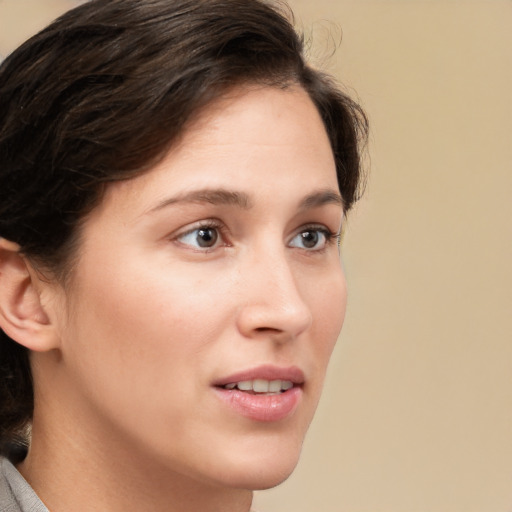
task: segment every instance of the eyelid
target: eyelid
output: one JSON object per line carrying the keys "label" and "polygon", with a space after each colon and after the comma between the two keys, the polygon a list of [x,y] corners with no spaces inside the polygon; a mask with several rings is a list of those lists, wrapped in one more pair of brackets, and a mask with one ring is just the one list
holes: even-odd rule
{"label": "eyelid", "polygon": [[342,229],[341,227],[338,231],[334,231],[325,224],[321,223],[309,223],[301,226],[297,229],[294,235],[298,234],[301,232],[309,230],[317,230],[325,233],[330,236],[336,237],[341,235]]}

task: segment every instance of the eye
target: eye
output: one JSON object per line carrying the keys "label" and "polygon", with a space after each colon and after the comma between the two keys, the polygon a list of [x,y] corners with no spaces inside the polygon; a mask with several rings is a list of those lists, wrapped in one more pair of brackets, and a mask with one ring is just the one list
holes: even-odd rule
{"label": "eye", "polygon": [[183,244],[196,249],[211,249],[216,247],[222,240],[218,227],[213,225],[201,225],[176,237],[176,240]]}
{"label": "eye", "polygon": [[295,235],[290,242],[288,246],[308,250],[319,251],[326,248],[329,243],[338,237],[327,228],[313,227],[307,227]]}

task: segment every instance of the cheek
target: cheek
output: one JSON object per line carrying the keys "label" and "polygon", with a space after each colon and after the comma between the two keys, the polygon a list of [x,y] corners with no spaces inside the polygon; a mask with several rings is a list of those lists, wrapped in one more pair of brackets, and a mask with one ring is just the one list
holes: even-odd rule
{"label": "cheek", "polygon": [[317,360],[325,371],[335,345],[343,325],[346,310],[347,298],[346,282],[343,272],[340,268],[335,271],[331,272],[325,282],[325,286],[317,286],[313,288],[314,298],[314,309],[313,313],[314,331],[314,337],[313,348],[318,356]]}
{"label": "cheek", "polygon": [[82,285],[74,301],[75,319],[73,330],[79,334],[80,341],[77,345],[77,351],[82,351],[81,358],[88,357],[95,359],[98,369],[110,366],[109,373],[135,371],[142,377],[147,374],[154,381],[164,368],[166,374],[185,375],[193,360],[201,365],[201,354],[226,326],[222,318],[229,318],[228,305],[217,298],[230,296],[224,291],[227,286],[219,277],[207,279],[201,273],[183,269],[177,264],[171,265],[158,262],[148,265],[148,258],[123,259],[118,258],[110,264],[104,259],[102,265],[84,265],[81,276]]}
{"label": "cheek", "polygon": [[153,432],[155,439],[182,438],[191,424],[190,403],[199,403],[203,397],[199,393],[212,355],[210,347],[220,338],[225,327],[226,307],[216,301],[212,291],[220,284],[198,278],[175,265],[172,273],[168,266],[151,265],[120,258],[108,265],[105,258],[101,264],[83,264],[80,287],[73,296],[73,306],[64,353],[71,390],[80,399],[74,401],[83,405],[80,412],[103,423],[113,424],[142,438],[144,431]]}

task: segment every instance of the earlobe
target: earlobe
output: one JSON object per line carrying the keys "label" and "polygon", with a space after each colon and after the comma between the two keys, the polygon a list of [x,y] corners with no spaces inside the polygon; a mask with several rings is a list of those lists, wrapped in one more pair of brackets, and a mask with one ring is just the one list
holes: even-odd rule
{"label": "earlobe", "polygon": [[0,327],[10,338],[31,350],[38,351],[44,351],[56,348],[57,342],[55,331],[41,302],[41,292],[36,284],[37,277],[35,272],[25,258],[21,255],[19,246],[13,242],[0,238]]}

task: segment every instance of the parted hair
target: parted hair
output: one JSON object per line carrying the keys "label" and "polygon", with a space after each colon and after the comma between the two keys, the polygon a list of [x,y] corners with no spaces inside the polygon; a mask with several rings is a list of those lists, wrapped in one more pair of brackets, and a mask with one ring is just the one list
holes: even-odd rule
{"label": "parted hair", "polygon": [[[367,119],[362,109],[339,88],[332,78],[308,65],[305,60],[303,38],[294,30],[291,12],[284,4],[259,0],[92,0],[66,13],[11,54],[0,66],[0,236],[18,244],[26,258],[49,271],[57,279],[64,279],[72,269],[73,257],[79,244],[79,223],[98,204],[108,183],[133,177],[146,171],[163,158],[194,116],[210,103],[238,85],[252,84],[282,88],[299,85],[307,92],[321,115],[334,154],[340,191],[347,212],[358,198],[362,180],[360,152],[367,135]],[[21,458],[28,442],[27,434],[33,411],[33,389],[28,351],[0,330],[0,455]]]}

